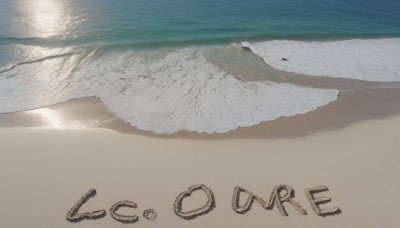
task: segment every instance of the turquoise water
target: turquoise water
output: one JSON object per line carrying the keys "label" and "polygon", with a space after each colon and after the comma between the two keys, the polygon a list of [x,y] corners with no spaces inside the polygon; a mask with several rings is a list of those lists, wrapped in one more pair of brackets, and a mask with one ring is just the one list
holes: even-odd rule
{"label": "turquoise water", "polygon": [[329,39],[363,37],[387,37],[400,36],[400,0],[394,0],[240,0],[117,0],[69,0],[0,0],[0,44],[21,43],[53,46],[90,44],[97,43],[120,44],[138,46],[149,46],[171,44],[180,45],[236,42],[242,40],[291,39]]}
{"label": "turquoise water", "polygon": [[151,0],[48,0],[0,0],[0,66],[22,58],[16,54],[15,45],[32,45],[44,47],[61,47],[103,45],[103,48],[155,48],[165,46],[182,46],[216,44],[225,44],[243,41],[255,41],[281,39],[308,40],[389,37],[400,37],[400,0],[394,0],[267,0]]}
{"label": "turquoise water", "polygon": [[[322,88],[311,85],[327,84],[316,77],[311,79],[278,73],[253,53],[243,49],[237,44],[242,41],[289,40],[337,40],[357,38],[377,38],[400,37],[400,0],[203,0],[0,0],[0,113],[13,112],[40,108],[72,99],[97,96],[115,114],[138,128],[163,133],[171,133],[181,130],[204,132],[223,132],[286,116],[309,112],[336,99],[339,89],[331,85]],[[358,64],[360,58],[367,59],[366,65],[373,66],[375,62],[387,63],[396,62],[397,40],[385,40],[381,42],[345,43],[351,47],[361,47],[368,58],[353,53],[351,60]],[[267,53],[267,57],[277,54],[278,65],[282,63],[280,53],[286,49],[285,57],[293,53],[284,45],[293,45],[298,48],[304,47],[304,42],[282,44],[275,53]],[[392,54],[390,58],[374,60],[375,54],[385,46]],[[323,53],[336,53],[333,58],[339,58],[349,50],[340,46],[340,53],[332,51]],[[351,81],[339,81],[343,88],[354,88]],[[307,55],[308,50],[296,51],[300,59]],[[359,64],[358,72],[364,72],[363,64]],[[246,78],[263,78],[257,81],[246,80]],[[392,80],[397,81],[396,68]],[[377,81],[385,81],[383,77]]]}

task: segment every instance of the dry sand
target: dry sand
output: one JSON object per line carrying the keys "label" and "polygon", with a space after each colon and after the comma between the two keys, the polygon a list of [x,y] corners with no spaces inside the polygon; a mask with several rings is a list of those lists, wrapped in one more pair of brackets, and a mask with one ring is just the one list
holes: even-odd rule
{"label": "dry sand", "polygon": [[[129,200],[137,203],[137,208],[120,208],[120,214],[134,214],[139,216],[139,221],[134,225],[138,227],[340,227],[399,227],[398,205],[400,201],[399,182],[400,115],[388,119],[361,121],[341,129],[290,139],[256,139],[212,140],[159,139],[130,134],[123,134],[109,130],[64,130],[12,129],[5,128],[0,130],[1,145],[0,166],[1,193],[0,198],[0,227],[98,227],[125,227],[129,225],[114,221],[109,214],[109,208],[118,201]],[[245,214],[236,214],[231,207],[233,190],[237,186],[245,188],[267,201],[275,185],[286,184],[295,189],[295,200],[307,211],[308,215],[300,215],[289,203],[284,203],[289,216],[283,217],[275,206],[272,210],[266,210],[254,202],[252,209]],[[194,184],[204,184],[214,192],[215,208],[208,213],[191,220],[185,220],[175,215],[173,205],[177,196]],[[332,198],[331,202],[321,208],[340,207],[342,214],[324,217],[316,215],[307,200],[304,189],[326,184],[330,191],[321,194]],[[108,215],[102,219],[72,223],[66,220],[67,213],[79,199],[92,188],[96,188],[98,194],[81,207],[81,211],[106,210]],[[184,199],[183,209],[187,211],[203,206],[207,201],[205,194],[195,193],[193,197]],[[153,221],[147,220],[142,216],[144,209],[154,209],[159,216]],[[241,206],[247,198],[243,194]]]}
{"label": "dry sand", "polygon": [[[57,130],[25,128],[0,128],[0,181],[0,227],[14,228],[75,227],[195,227],[320,227],[399,227],[400,179],[399,153],[400,143],[400,89],[344,92],[338,101],[309,114],[285,118],[219,136],[215,135],[208,136],[183,132],[169,136],[147,137],[156,135],[129,127],[107,111],[102,104],[92,99],[72,101],[69,106],[62,104],[48,109],[53,110],[63,110],[69,121],[63,121],[62,116],[48,114],[46,121],[30,120],[33,114],[19,113],[3,115],[0,119],[2,124],[26,118],[27,126],[36,121],[37,126],[56,123],[63,124],[83,123],[97,115],[97,127],[111,126],[132,133],[127,134],[105,129]],[[236,186],[244,188],[267,202],[274,187],[282,184],[290,185],[295,191],[295,200],[308,214],[302,216],[289,202],[283,203],[289,216],[282,216],[276,205],[270,210],[262,208],[255,200],[251,209],[245,214],[237,214],[232,208],[232,195]],[[213,193],[215,207],[194,219],[186,220],[174,214],[174,203],[179,195],[192,186],[205,184]],[[324,217],[316,215],[303,190],[325,184],[330,190],[315,196],[329,196],[333,200],[320,208],[339,207],[342,213]],[[92,187],[98,194],[81,207],[80,212],[106,210],[107,216],[96,220],[83,220],[74,224],[66,220],[67,213]],[[123,215],[137,215],[140,219],[134,224],[126,224],[113,220],[109,211],[114,204],[128,199],[136,204],[137,208],[122,208],[117,211]],[[208,202],[206,195],[196,191],[191,197],[183,199],[182,208],[186,212],[198,209]],[[154,209],[158,217],[153,221],[145,219],[143,214],[146,209]],[[239,204],[244,205],[248,195],[242,194]],[[211,138],[220,140],[200,140],[204,138]],[[76,114],[79,118],[74,120],[71,116]]]}

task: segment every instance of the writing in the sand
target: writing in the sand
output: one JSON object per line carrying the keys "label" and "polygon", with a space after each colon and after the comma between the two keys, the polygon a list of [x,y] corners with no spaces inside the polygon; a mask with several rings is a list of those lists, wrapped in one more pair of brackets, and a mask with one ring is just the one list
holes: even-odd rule
{"label": "writing in the sand", "polygon": [[[290,186],[286,185],[278,185],[273,188],[268,200],[262,198],[254,194],[250,191],[241,187],[234,187],[231,205],[234,212],[238,214],[244,214],[251,210],[252,204],[255,202],[262,206],[262,207],[271,211],[275,206],[282,216],[288,216],[284,204],[291,205],[300,215],[307,215],[307,211],[294,198],[295,189]],[[212,190],[204,184],[192,186],[178,195],[173,203],[172,210],[179,217],[186,220],[190,220],[206,214],[212,211],[216,206],[216,199]],[[305,189],[304,192],[310,206],[314,213],[320,216],[325,216],[338,214],[342,212],[338,207],[322,208],[322,204],[332,201],[329,196],[315,196],[328,191],[327,187],[323,185]],[[89,212],[79,212],[79,209],[92,197],[96,196],[96,189],[91,189],[68,211],[66,219],[71,222],[78,222],[83,220],[98,219],[105,217],[107,213],[104,209]],[[116,221],[124,223],[135,223],[139,221],[139,215],[133,213],[130,215],[121,214],[117,211],[122,207],[133,208],[137,208],[137,204],[129,200],[125,200],[114,203],[110,208],[109,211],[110,216]],[[193,210],[188,211],[184,211],[183,206],[184,199],[191,196],[194,191],[203,191],[208,198],[204,205]],[[153,209],[145,209],[142,214],[143,218],[154,221],[157,217],[157,212]],[[240,196],[245,193],[248,197],[243,205],[240,205]]]}

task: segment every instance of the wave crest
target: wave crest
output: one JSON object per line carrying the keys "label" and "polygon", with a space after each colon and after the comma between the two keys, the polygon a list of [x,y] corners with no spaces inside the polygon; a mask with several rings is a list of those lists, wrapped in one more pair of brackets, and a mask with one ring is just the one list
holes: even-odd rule
{"label": "wave crest", "polygon": [[37,108],[57,103],[71,99],[93,96],[99,97],[116,115],[140,129],[161,133],[172,133],[181,130],[210,133],[215,132],[226,132],[241,127],[247,127],[264,121],[276,119],[283,116],[290,116],[311,111],[336,99],[339,91],[307,88],[282,83],[262,82],[248,82],[237,79],[206,60],[203,48],[185,48],[170,50],[136,51],[135,50],[102,52],[97,50],[89,50],[85,52],[72,55],[63,55],[56,58],[47,58],[42,61],[18,66],[0,74],[0,112],[11,112]]}

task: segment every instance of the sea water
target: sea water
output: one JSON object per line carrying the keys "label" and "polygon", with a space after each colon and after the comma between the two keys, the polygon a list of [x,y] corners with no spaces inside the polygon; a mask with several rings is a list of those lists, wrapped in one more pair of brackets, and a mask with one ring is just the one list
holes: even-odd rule
{"label": "sea water", "polygon": [[[371,81],[400,81],[400,76],[398,71],[400,26],[400,0],[344,0],[340,1],[316,0],[158,0],[151,1],[139,0],[84,0],[0,0],[0,113],[12,112],[37,108],[76,98],[95,96],[100,98],[112,112],[138,128],[161,133],[171,133],[181,130],[204,132],[224,132],[241,127],[251,126],[260,122],[311,111],[336,99],[339,90],[306,87],[269,80],[244,80],[233,72],[228,72],[222,63],[228,64],[243,57],[244,50],[238,45],[243,41],[251,42],[251,51],[263,58],[265,65],[292,72],[317,76],[348,78]],[[251,76],[253,68],[266,66],[254,66],[245,61],[239,61],[238,67],[246,70],[244,79]],[[355,64],[331,67],[344,56],[351,59]],[[212,53],[217,53],[223,61],[212,61]],[[373,67],[364,69],[359,66]]]}

